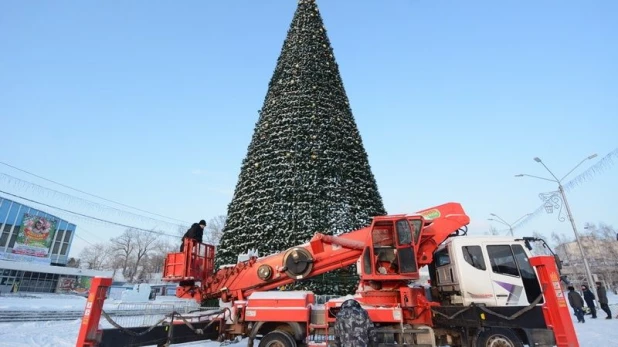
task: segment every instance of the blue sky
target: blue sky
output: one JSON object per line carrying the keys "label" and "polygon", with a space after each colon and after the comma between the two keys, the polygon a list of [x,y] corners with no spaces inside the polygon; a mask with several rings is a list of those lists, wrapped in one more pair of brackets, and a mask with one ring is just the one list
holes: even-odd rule
{"label": "blue sky", "polygon": [[[544,168],[531,159],[539,155],[560,177],[592,152],[600,156],[574,172],[575,176],[618,147],[618,29],[616,1],[430,1],[426,0],[358,1],[323,0],[318,2],[361,134],[388,213],[412,212],[449,201],[460,201],[472,219],[471,232],[485,233],[492,212],[511,222],[542,205],[537,193],[556,189],[550,182],[512,176],[519,173],[546,176]],[[73,1],[38,2],[8,1],[0,2],[0,114],[3,143],[0,160],[81,190],[145,210],[191,222],[225,214],[269,81],[296,6],[296,1],[170,1],[166,2],[136,1],[77,2]],[[609,167],[568,193],[577,224],[604,222],[618,226],[618,167]],[[81,203],[76,200],[0,179],[0,189],[75,211],[149,229],[152,224]],[[105,240],[123,229],[68,216],[77,223],[79,236],[91,242]],[[568,223],[559,223],[555,215],[539,215],[516,233],[556,232],[573,235]],[[0,165],[1,173],[101,203],[105,203]],[[75,256],[85,243],[77,238],[72,251]]]}

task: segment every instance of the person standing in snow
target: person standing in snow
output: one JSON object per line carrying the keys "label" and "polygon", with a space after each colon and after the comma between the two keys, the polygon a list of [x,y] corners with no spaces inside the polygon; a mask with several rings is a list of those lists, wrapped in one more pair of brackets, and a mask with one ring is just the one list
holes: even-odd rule
{"label": "person standing in snow", "polygon": [[584,300],[586,303],[589,309],[591,314],[591,318],[595,319],[597,318],[596,313],[596,308],[594,304],[595,297],[594,295],[589,289],[587,285],[582,285],[582,291]]}
{"label": "person standing in snow", "polygon": [[195,240],[201,243],[203,239],[203,231],[206,226],[206,224],[205,220],[202,220],[198,223],[194,223],[187,231],[184,235],[182,239],[180,248],[180,252],[183,252],[184,248],[184,240],[187,238]]}
{"label": "person standing in snow", "polygon": [[597,289],[598,301],[602,310],[607,314],[607,315],[606,319],[612,319],[611,311],[608,305],[608,300],[605,287],[603,286],[601,282],[596,282]]}
{"label": "person standing in snow", "polygon": [[568,300],[570,305],[573,309],[577,318],[579,323],[585,323],[583,308],[584,304],[584,300],[582,298],[579,293],[576,292],[573,286],[569,286],[568,289],[569,290],[568,295]]}
{"label": "person standing in snow", "polygon": [[373,324],[366,310],[362,308],[360,304],[355,299],[347,299],[341,306],[341,310],[337,313],[334,329],[335,336],[334,340],[336,347],[365,347],[377,345],[377,340]]}

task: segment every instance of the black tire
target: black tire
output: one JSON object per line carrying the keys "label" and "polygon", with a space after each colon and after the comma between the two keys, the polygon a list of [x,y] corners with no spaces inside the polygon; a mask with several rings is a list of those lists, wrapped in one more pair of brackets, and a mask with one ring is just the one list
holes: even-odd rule
{"label": "black tire", "polygon": [[268,333],[260,340],[259,347],[297,347],[297,343],[290,333],[280,330],[275,330]]}
{"label": "black tire", "polygon": [[523,347],[524,345],[520,338],[518,336],[513,330],[504,328],[488,328],[479,333],[476,338],[476,342],[473,347]]}

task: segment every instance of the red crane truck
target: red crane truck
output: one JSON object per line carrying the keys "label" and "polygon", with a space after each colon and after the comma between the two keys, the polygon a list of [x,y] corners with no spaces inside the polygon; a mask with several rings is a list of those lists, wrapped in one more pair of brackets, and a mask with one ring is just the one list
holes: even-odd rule
{"label": "red crane truck", "polygon": [[[490,236],[467,236],[467,226],[470,220],[459,203],[447,203],[409,215],[402,214],[374,217],[369,226],[336,237],[317,233],[309,242],[278,253],[259,258],[254,256],[233,265],[214,270],[214,246],[185,240],[184,252],[170,253],[165,262],[164,279],[178,284],[176,296],[204,302],[217,298],[223,310],[205,317],[198,314],[169,321],[171,327],[182,326],[189,319],[195,327],[209,327],[209,334],[201,330],[202,338],[216,338],[220,340],[247,338],[250,347],[259,339],[259,347],[327,347],[333,341],[333,327],[339,307],[345,298],[333,299],[323,304],[315,304],[316,295],[308,291],[277,291],[279,287],[355,264],[360,280],[356,293],[351,296],[361,303],[374,323],[381,347],[401,345],[423,347],[449,346],[454,347],[550,347],[579,347],[562,288],[556,258],[551,256],[531,256],[529,240]],[[102,346],[101,331],[98,327],[107,281],[98,278],[91,290],[77,346]],[[419,268],[428,267],[430,287],[418,284],[420,277]]]}

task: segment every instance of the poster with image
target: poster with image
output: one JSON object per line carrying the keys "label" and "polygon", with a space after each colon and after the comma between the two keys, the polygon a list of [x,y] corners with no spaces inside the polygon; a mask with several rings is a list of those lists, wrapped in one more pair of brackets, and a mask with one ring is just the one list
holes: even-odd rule
{"label": "poster with image", "polygon": [[75,278],[67,277],[60,277],[58,281],[56,293],[70,293],[73,289],[75,286],[75,282],[76,282]]}
{"label": "poster with image", "polygon": [[52,220],[42,216],[31,215],[26,213],[23,219],[22,225],[17,235],[15,243],[12,252],[16,254],[25,255],[34,257],[45,258],[49,257],[50,253],[49,251],[53,241],[57,226],[57,220]]}

